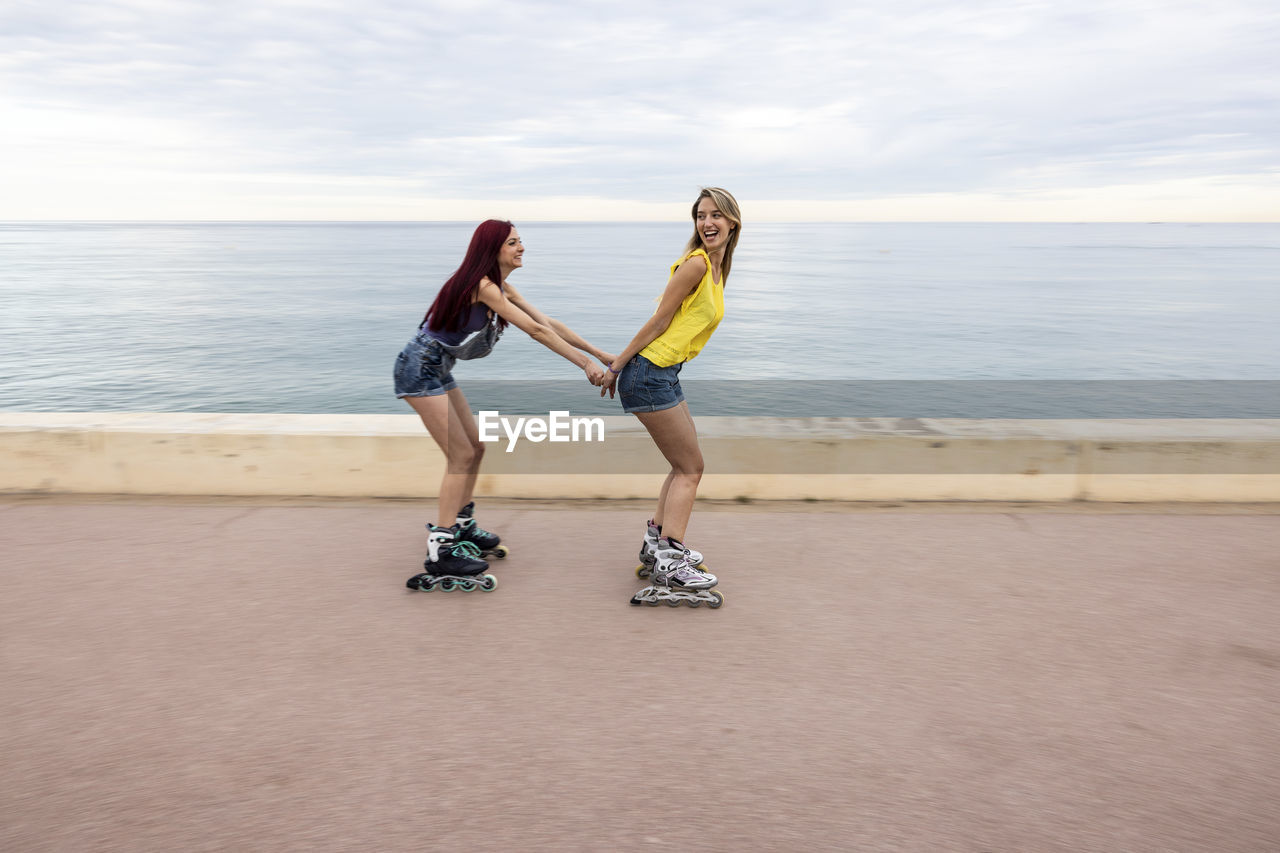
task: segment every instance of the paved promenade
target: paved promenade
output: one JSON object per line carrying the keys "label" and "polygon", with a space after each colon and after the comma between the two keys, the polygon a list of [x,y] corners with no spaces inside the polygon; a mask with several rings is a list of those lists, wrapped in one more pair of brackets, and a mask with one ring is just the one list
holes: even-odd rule
{"label": "paved promenade", "polygon": [[482,502],[480,523],[501,532],[515,553],[495,566],[500,588],[492,594],[406,591],[425,548],[425,506],[411,502],[0,498],[0,849],[8,851],[812,850],[907,851],[1277,851],[1280,834],[1280,505],[1245,507],[721,505],[698,511],[689,538],[720,577],[726,603],[719,611],[630,607],[635,552],[648,504]]}

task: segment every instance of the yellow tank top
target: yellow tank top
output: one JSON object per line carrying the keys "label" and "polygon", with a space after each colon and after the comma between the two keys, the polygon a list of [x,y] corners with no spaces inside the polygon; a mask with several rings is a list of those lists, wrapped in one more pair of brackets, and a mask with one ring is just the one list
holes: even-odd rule
{"label": "yellow tank top", "polygon": [[713,281],[711,262],[704,249],[696,249],[684,256],[671,266],[671,275],[688,259],[700,255],[706,263],[706,271],[695,289],[683,300],[666,330],[639,353],[659,367],[667,367],[690,360],[697,355],[709,339],[724,315],[723,280],[718,284]]}

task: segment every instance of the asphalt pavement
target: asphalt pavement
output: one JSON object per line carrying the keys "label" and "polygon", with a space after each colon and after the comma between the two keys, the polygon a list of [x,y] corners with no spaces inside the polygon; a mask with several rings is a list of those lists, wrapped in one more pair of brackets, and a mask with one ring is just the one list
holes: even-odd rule
{"label": "asphalt pavement", "polygon": [[686,537],[720,578],[722,609],[629,606],[647,505],[480,501],[478,522],[502,534],[513,554],[494,565],[496,592],[411,593],[403,581],[420,570],[430,503],[12,497],[0,500],[0,849],[13,851],[438,850],[1277,851],[1280,840],[1280,508],[753,505],[700,507]]}

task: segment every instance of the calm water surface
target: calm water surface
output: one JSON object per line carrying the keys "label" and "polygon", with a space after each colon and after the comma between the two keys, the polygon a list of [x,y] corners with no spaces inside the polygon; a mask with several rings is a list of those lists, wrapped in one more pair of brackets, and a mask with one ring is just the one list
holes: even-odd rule
{"label": "calm water surface", "polygon": [[[757,380],[1280,380],[1280,349],[1275,342],[1280,309],[1280,225],[1090,224],[747,224],[729,279],[726,318],[703,354],[684,368],[684,380],[741,380],[725,387],[743,387]],[[460,261],[474,223],[0,224],[0,410],[407,413],[391,391],[391,364],[441,284]],[[532,302],[607,350],[620,350],[652,310],[690,227],[684,224],[524,224],[525,264],[511,279]],[[528,379],[577,381],[581,372],[511,328],[491,358],[458,366],[458,381]],[[547,411],[539,400],[522,401],[532,411]]]}

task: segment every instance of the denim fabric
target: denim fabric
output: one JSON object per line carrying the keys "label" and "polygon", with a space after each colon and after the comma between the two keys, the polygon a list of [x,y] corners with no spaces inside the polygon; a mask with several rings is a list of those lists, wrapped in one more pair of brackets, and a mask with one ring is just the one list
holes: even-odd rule
{"label": "denim fabric", "polygon": [[457,386],[450,372],[455,360],[440,342],[420,334],[409,342],[397,357],[394,370],[395,395],[399,398],[417,396],[441,396]]}
{"label": "denim fabric", "polygon": [[487,325],[471,334],[456,344],[449,344],[434,337],[437,333],[424,329],[420,331],[417,340],[429,343],[434,342],[447,354],[457,360],[470,360],[483,357],[490,353],[503,332],[496,320],[491,320]]}
{"label": "denim fabric", "polygon": [[643,356],[637,355],[626,364],[618,377],[617,388],[624,411],[628,413],[662,411],[676,406],[685,399],[678,378],[683,362],[667,367],[659,367]]}
{"label": "denim fabric", "polygon": [[448,345],[436,339],[425,328],[409,342],[397,357],[394,372],[395,393],[398,398],[413,396],[436,396],[444,394],[458,386],[450,373],[456,361],[482,358],[491,352],[502,332],[496,322],[491,322],[482,329],[471,335],[458,345]]}

